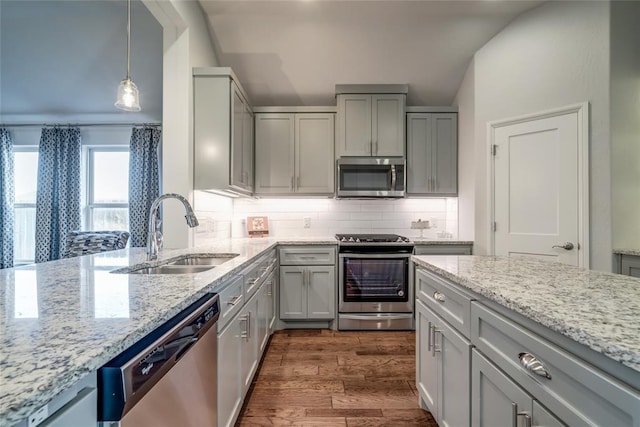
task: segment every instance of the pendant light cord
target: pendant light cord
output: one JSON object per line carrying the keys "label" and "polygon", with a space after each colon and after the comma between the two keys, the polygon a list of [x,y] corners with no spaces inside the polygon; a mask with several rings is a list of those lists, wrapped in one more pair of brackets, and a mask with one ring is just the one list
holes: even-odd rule
{"label": "pendant light cord", "polygon": [[126,74],[127,80],[130,80],[130,36],[131,14],[131,0],[127,0],[128,9],[127,14],[127,76]]}

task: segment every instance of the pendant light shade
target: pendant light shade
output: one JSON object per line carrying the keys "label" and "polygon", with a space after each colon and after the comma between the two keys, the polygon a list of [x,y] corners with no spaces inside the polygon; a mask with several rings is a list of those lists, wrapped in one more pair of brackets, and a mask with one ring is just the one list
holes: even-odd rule
{"label": "pendant light shade", "polygon": [[114,105],[118,108],[126,111],[137,112],[141,110],[139,99],[139,93],[137,87],[130,77],[130,50],[131,20],[131,0],[127,0],[127,67],[126,78],[121,81],[118,87],[117,95],[117,99]]}
{"label": "pendant light shade", "polygon": [[139,103],[139,95],[137,87],[135,83],[128,77],[121,81],[118,87],[117,96],[117,100],[115,104],[116,107],[123,110],[128,111],[137,112],[142,110]]}

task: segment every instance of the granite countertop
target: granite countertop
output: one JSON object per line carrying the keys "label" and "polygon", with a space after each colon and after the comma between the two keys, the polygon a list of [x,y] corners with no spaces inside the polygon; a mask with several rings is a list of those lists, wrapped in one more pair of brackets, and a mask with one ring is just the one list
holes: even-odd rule
{"label": "granite countertop", "polygon": [[623,255],[640,256],[640,249],[624,248],[626,249],[614,249],[613,254]]}
{"label": "granite countertop", "polygon": [[473,245],[474,241],[465,241],[445,239],[439,239],[417,238],[411,238],[411,241],[416,245]]}
{"label": "granite countertop", "polygon": [[462,286],[518,313],[560,334],[636,371],[640,371],[640,279],[626,276],[583,269],[558,263],[541,261],[533,259],[484,256],[414,256],[413,260],[418,265],[443,276]]}
{"label": "granite countertop", "polygon": [[239,272],[257,257],[278,244],[336,244],[335,237],[321,238],[294,238],[230,239],[206,246],[180,250],[163,250],[156,265],[166,259],[190,253],[235,253],[237,257],[211,270],[197,274],[179,275],[114,274],[110,271],[146,261],[145,248],[128,249],[8,269],[0,270],[0,426],[9,426],[25,417],[83,377],[101,366],[207,292],[219,292],[229,283],[226,279]]}

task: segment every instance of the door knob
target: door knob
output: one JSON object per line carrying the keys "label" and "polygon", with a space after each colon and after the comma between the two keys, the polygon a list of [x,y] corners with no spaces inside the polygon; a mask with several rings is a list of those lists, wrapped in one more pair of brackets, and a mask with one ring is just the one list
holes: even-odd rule
{"label": "door knob", "polygon": [[571,250],[574,248],[574,244],[570,242],[566,242],[565,244],[561,245],[553,245],[552,248],[561,248],[567,250]]}

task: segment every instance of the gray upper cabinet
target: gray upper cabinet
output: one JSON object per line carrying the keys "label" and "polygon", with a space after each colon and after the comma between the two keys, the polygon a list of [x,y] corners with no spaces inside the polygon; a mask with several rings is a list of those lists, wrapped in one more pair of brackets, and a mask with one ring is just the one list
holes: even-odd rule
{"label": "gray upper cabinet", "polygon": [[457,196],[457,113],[407,113],[407,195]]}
{"label": "gray upper cabinet", "polygon": [[329,195],[334,193],[334,113],[258,113],[255,118],[256,136],[256,195],[279,195],[302,194],[315,195],[324,194]]}
{"label": "gray upper cabinet", "polygon": [[405,156],[405,126],[404,122],[406,94],[339,94],[337,98],[338,110],[336,144],[336,157],[361,156],[386,157]]}
{"label": "gray upper cabinet", "polygon": [[194,68],[194,188],[200,190],[212,190],[224,193],[250,195],[253,191],[253,146],[254,142],[253,131],[253,115],[252,110],[242,89],[230,68],[220,67]]}

